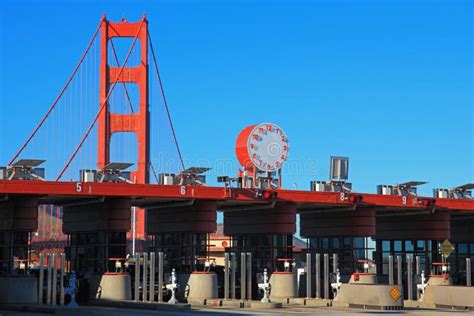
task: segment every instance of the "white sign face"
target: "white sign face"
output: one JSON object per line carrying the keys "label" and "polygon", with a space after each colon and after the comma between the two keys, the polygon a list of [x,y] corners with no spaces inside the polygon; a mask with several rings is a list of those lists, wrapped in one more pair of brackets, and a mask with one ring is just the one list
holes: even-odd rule
{"label": "white sign face", "polygon": [[275,171],[281,168],[288,156],[289,148],[288,140],[281,128],[274,124],[268,123],[264,123],[256,126],[250,134],[249,137],[247,147],[250,158],[252,162],[259,170],[269,172]]}

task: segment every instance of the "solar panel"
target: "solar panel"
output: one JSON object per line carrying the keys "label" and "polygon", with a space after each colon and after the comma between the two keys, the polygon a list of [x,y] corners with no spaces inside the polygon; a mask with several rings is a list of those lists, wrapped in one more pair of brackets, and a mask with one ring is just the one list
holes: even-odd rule
{"label": "solar panel", "polygon": [[112,162],[114,163],[110,163],[105,166],[104,166],[103,170],[125,170],[133,165],[133,163],[126,163]]}
{"label": "solar panel", "polygon": [[429,182],[415,181],[411,181],[407,182],[399,184],[399,186],[414,187],[428,183]]}
{"label": "solar panel", "polygon": [[469,184],[465,184],[457,187],[454,189],[465,190],[469,190],[474,189],[474,183],[467,183]]}
{"label": "solar panel", "polygon": [[190,167],[180,173],[182,174],[201,174],[206,172],[210,170],[212,168],[200,167]]}
{"label": "solar panel", "polygon": [[40,165],[45,162],[45,160],[31,159],[20,159],[12,164],[12,166],[17,167],[35,167]]}

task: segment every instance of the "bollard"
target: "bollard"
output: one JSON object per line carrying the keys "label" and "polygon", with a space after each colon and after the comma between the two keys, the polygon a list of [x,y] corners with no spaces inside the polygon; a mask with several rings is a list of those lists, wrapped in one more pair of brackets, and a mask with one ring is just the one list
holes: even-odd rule
{"label": "bollard", "polygon": [[246,253],[241,253],[241,275],[240,282],[241,296],[241,300],[245,300],[246,298]]}
{"label": "bollard", "polygon": [[390,255],[388,257],[388,263],[389,281],[389,285],[393,285],[394,283],[394,272],[393,257],[394,256]]}
{"label": "bollard", "polygon": [[472,269],[471,260],[470,258],[466,258],[466,284],[468,287],[472,286]]}
{"label": "bollard", "polygon": [[44,254],[40,253],[39,256],[39,274],[38,293],[38,304],[42,305],[43,303],[43,296],[44,276]]}
{"label": "bollard", "polygon": [[56,254],[53,254],[52,257],[52,298],[51,303],[52,305],[56,305],[57,289],[57,272],[56,263],[57,259]]}
{"label": "bollard", "polygon": [[47,299],[46,300],[46,304],[50,305],[51,303],[51,292],[52,274],[52,254],[48,254],[47,257],[48,262],[47,267],[47,291],[46,295]]}
{"label": "bollard", "polygon": [[307,253],[306,256],[306,296],[309,300],[312,296],[311,289],[312,270],[311,257],[311,253]]}
{"label": "bollard", "polygon": [[324,254],[324,293],[324,297],[325,299],[329,299],[329,254]]}
{"label": "bollard", "polygon": [[332,269],[334,274],[336,274],[338,269],[338,254],[334,253],[333,256],[333,267]]}
{"label": "bollard", "polygon": [[402,270],[402,258],[399,254],[397,257],[397,284],[399,285],[403,285],[403,281],[402,279],[403,275]]}
{"label": "bollard", "polygon": [[[411,255],[406,257],[407,265],[407,280],[408,296],[408,300],[413,300],[413,264]],[[418,293],[417,295],[417,300],[418,298]]]}
{"label": "bollard", "polygon": [[315,270],[316,285],[315,289],[316,293],[316,298],[321,298],[321,285],[320,287],[321,279],[321,272],[320,274],[321,268],[321,260],[320,255],[321,254],[317,253],[315,258],[316,262],[316,267],[315,265],[316,271]]}
{"label": "bollard", "polygon": [[229,299],[229,253],[227,252],[225,253],[224,262],[224,299]]}
{"label": "bollard", "polygon": [[147,302],[148,287],[147,283],[148,275],[148,255],[147,253],[143,253],[143,269],[142,274],[143,272],[142,279],[142,302]]}
{"label": "bollard", "polygon": [[150,282],[149,299],[151,303],[154,303],[155,301],[155,263],[156,265],[155,258],[155,252],[151,252],[150,255]]}
{"label": "bollard", "polygon": [[60,263],[61,267],[60,274],[60,305],[63,306],[64,306],[64,301],[65,291],[64,284],[64,280],[66,265],[66,258],[64,253],[61,253],[60,258],[61,258]]}
{"label": "bollard", "polygon": [[[421,273],[420,261],[420,257],[418,256],[416,256],[416,266],[415,268],[417,278]],[[416,299],[418,300],[420,299],[420,295],[419,291],[416,291]],[[413,277],[412,279],[412,285],[413,283]],[[410,299],[412,299],[412,296],[410,296]]]}
{"label": "bollard", "polygon": [[136,253],[135,256],[135,277],[134,296],[134,301],[137,302],[139,301],[139,296],[140,278],[140,254]]}
{"label": "bollard", "polygon": [[163,277],[164,279],[163,272],[164,256],[163,252],[159,252],[158,255],[158,265],[159,263],[158,272],[158,302],[162,302],[163,298]]}
{"label": "bollard", "polygon": [[420,257],[418,256],[416,256],[416,271],[415,269],[416,275],[420,275],[421,274],[420,263]]}
{"label": "bollard", "polygon": [[235,253],[231,253],[231,259],[232,257],[231,266],[231,293],[232,299],[236,299],[236,274],[237,264],[236,255]]}
{"label": "bollard", "polygon": [[247,289],[246,291],[247,297],[250,301],[252,298],[252,255],[249,251],[246,255],[247,257],[247,269],[246,267],[247,273],[246,279],[247,283]]}
{"label": "bollard", "polygon": [[258,286],[259,289],[263,290],[264,294],[262,299],[261,300],[262,303],[271,303],[271,300],[269,295],[270,293],[270,287],[269,280],[267,272],[267,270],[265,267],[263,274],[263,283],[259,283]]}
{"label": "bollard", "polygon": [[168,284],[167,283],[166,288],[171,291],[171,297],[169,301],[168,300],[168,304],[178,304],[179,302],[176,298],[176,290],[178,289],[179,285],[177,282],[177,278],[176,273],[174,267],[172,270],[171,276],[171,280],[170,284]]}

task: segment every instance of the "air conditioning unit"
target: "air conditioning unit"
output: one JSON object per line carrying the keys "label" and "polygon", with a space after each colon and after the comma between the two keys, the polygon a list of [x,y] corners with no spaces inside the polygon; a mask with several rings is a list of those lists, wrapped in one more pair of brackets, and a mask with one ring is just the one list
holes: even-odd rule
{"label": "air conditioning unit", "polygon": [[391,185],[378,185],[377,188],[377,193],[383,195],[394,195],[395,193],[394,187]]}
{"label": "air conditioning unit", "polygon": [[85,169],[81,169],[80,171],[80,175],[79,177],[81,182],[96,182],[97,180],[97,170]]}
{"label": "air conditioning unit", "polygon": [[158,178],[159,180],[159,184],[162,185],[173,185],[177,184],[177,179],[175,174],[171,173],[160,173]]}
{"label": "air conditioning unit", "polygon": [[327,191],[327,183],[324,181],[311,181],[310,184],[310,190],[312,191],[323,192]]}
{"label": "air conditioning unit", "polygon": [[451,196],[450,191],[449,189],[437,188],[433,190],[433,197],[438,198],[450,198]]}

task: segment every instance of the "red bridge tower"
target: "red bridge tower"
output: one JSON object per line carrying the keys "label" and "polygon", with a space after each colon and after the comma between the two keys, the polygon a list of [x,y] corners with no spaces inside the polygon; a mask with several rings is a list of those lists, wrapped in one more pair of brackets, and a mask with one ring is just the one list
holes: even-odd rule
{"label": "red bridge tower", "polygon": [[[145,16],[141,21],[130,23],[124,19],[119,23],[110,22],[104,19],[101,26],[100,87],[100,106],[106,102],[110,87],[115,81],[119,84],[128,83],[134,83],[138,85],[139,97],[139,110],[135,113],[126,114],[110,113],[109,104],[106,104],[98,119],[98,168],[101,169],[110,163],[110,142],[113,133],[122,132],[131,132],[136,134],[138,143],[138,154],[137,169],[132,172],[131,180],[136,183],[145,184],[149,183],[148,174],[148,168],[150,161],[149,113],[148,74],[148,24]],[[108,43],[113,38],[133,38],[136,36],[139,42],[141,51],[141,60],[138,66],[126,67],[120,72],[120,67],[113,67],[108,64]],[[144,210],[137,210],[136,236],[140,238],[144,238]]]}

